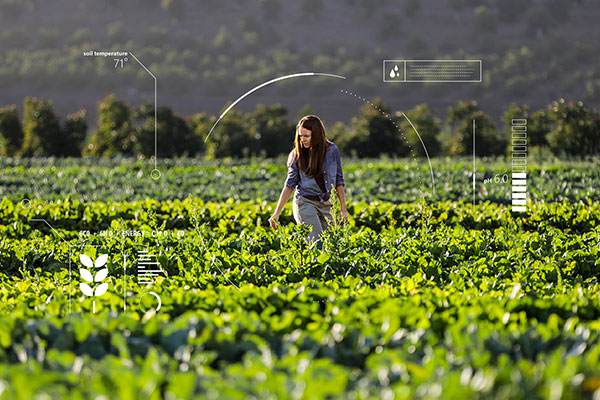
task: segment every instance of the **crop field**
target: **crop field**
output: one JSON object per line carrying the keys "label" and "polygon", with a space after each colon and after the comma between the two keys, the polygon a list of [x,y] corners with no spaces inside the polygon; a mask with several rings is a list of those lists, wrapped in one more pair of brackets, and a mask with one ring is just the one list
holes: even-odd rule
{"label": "crop field", "polygon": [[[205,201],[246,200],[264,200],[275,203],[285,180],[286,171],[285,158],[247,161],[239,160],[208,160],[180,159],[162,160],[159,166],[162,171],[161,179],[154,180],[149,177],[152,167],[148,163],[129,159],[68,159],[38,158],[32,159],[0,158],[3,183],[0,187],[0,195],[17,202],[24,198],[54,201],[68,197],[82,201],[123,201],[142,200],[148,197],[161,201],[197,197]],[[349,182],[345,189],[349,200],[371,202],[376,200],[394,203],[412,202],[422,200],[472,202],[472,160],[465,158],[439,158],[431,160],[431,169],[427,160],[381,158],[344,161],[344,178]],[[590,158],[585,161],[557,161],[529,162],[528,173],[535,183],[529,189],[529,196],[533,203],[595,201],[600,201],[600,158]],[[503,158],[480,158],[476,165],[477,177],[476,202],[490,202],[510,205],[510,182],[501,182],[510,176],[510,161]],[[500,182],[484,184],[484,180],[497,178]],[[436,195],[432,191],[432,170]]]}
{"label": "crop field", "polygon": [[[381,159],[344,162],[349,223],[338,223],[325,234],[322,251],[305,243],[306,228],[293,223],[290,201],[281,216],[278,231],[267,226],[285,178],[284,160],[220,161],[170,160],[159,163],[163,175],[157,180],[150,178],[148,163],[125,159],[106,161],[3,158],[0,162],[0,353],[0,399],[66,398],[173,399],[201,398],[464,399],[599,399],[600,391],[600,160],[546,161],[529,165],[529,212],[511,213],[507,160],[479,159],[474,196],[469,159],[432,159],[435,194],[428,161]],[[144,262],[161,266],[150,280],[139,271]]]}

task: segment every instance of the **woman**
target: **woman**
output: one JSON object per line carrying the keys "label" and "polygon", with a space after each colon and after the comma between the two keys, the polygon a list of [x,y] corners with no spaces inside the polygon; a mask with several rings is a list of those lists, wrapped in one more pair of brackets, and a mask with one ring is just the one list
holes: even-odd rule
{"label": "woman", "polygon": [[312,230],[309,236],[309,240],[318,240],[322,231],[326,230],[333,219],[331,213],[332,204],[329,200],[331,188],[335,187],[340,202],[342,215],[347,221],[348,215],[344,192],[344,181],[339,150],[336,145],[327,140],[324,125],[318,117],[313,115],[309,115],[302,118],[297,125],[295,137],[295,148],[290,152],[287,163],[288,169],[288,176],[278,201],[275,212],[269,219],[270,226],[277,230],[277,221],[284,206],[293,192],[297,189],[294,196],[293,209],[294,218],[298,224],[306,224],[312,226]]}

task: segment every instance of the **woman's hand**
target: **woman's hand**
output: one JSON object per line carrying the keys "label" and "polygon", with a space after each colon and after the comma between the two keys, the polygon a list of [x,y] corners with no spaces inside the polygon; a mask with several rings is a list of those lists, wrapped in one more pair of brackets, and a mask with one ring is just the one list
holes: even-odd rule
{"label": "woman's hand", "polygon": [[273,229],[277,229],[278,225],[278,216],[272,215],[269,219],[269,224]]}
{"label": "woman's hand", "polygon": [[269,224],[273,229],[277,229],[278,225],[278,219],[283,209],[285,204],[294,191],[295,190],[285,184],[281,193],[275,210],[272,215],[269,219]]}
{"label": "woman's hand", "polygon": [[340,210],[340,212],[344,219],[347,221],[349,220],[349,215],[347,209],[344,209]]}
{"label": "woman's hand", "polygon": [[337,193],[340,203],[341,207],[340,212],[346,222],[349,220],[349,215],[347,209],[344,191],[344,185],[336,185],[336,189]]}

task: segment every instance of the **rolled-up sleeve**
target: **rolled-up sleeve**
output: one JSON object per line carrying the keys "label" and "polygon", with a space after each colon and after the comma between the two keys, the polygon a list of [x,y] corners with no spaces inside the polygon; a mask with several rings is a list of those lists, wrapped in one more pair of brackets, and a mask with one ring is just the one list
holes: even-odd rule
{"label": "rolled-up sleeve", "polygon": [[296,160],[289,165],[288,166],[288,173],[285,185],[295,190],[297,186],[299,181],[299,172]]}
{"label": "rolled-up sleeve", "polygon": [[345,186],[342,167],[341,161],[341,157],[339,151],[339,150],[336,146],[335,151],[336,167],[337,165],[336,172],[336,187],[340,185]]}

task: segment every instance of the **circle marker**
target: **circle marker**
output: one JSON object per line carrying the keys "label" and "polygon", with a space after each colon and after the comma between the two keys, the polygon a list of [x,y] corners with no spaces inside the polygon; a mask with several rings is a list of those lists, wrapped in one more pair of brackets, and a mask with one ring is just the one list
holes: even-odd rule
{"label": "circle marker", "polygon": [[22,199],[20,203],[23,208],[26,209],[30,208],[31,204],[31,201],[28,199]]}
{"label": "circle marker", "polygon": [[157,169],[153,169],[150,174],[153,179],[158,180],[161,176],[161,172]]}
{"label": "circle marker", "polygon": [[150,294],[154,296],[158,301],[158,305],[155,310],[156,311],[158,312],[160,309],[162,304],[160,296],[156,293],[152,291],[147,291],[149,292],[146,292],[141,296],[139,301],[140,307],[140,308],[144,313],[148,310],[144,310],[143,306],[142,305],[142,300],[145,295]]}

